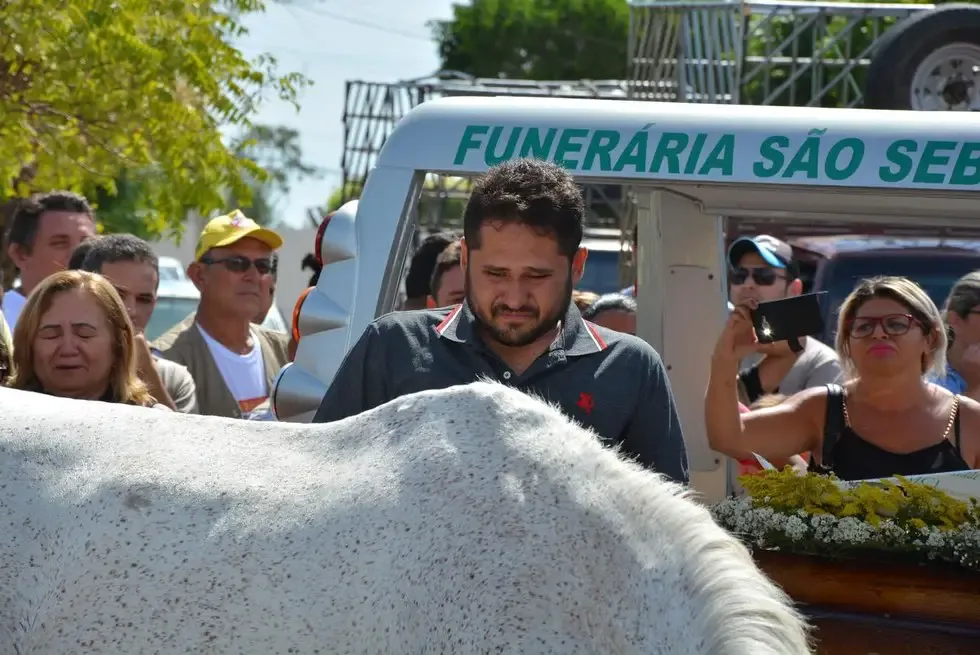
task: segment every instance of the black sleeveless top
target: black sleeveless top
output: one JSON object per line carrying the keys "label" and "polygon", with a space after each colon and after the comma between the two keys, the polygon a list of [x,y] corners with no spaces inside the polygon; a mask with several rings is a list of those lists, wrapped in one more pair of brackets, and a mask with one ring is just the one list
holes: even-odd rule
{"label": "black sleeveless top", "polygon": [[[821,465],[816,465],[811,455],[810,470],[821,473],[834,473],[840,480],[851,481],[889,477],[895,475],[915,475],[961,471],[971,469],[960,453],[960,429],[959,402],[955,404],[950,417],[950,423],[942,441],[909,453],[894,453],[883,449],[865,440],[851,428],[847,415],[844,389],[839,385],[830,383],[827,387],[828,392]],[[953,432],[951,442],[948,433]]]}

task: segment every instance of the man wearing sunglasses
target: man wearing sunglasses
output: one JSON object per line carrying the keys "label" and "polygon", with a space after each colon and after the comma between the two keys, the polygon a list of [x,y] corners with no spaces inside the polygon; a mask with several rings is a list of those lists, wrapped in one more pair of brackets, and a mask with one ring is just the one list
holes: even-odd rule
{"label": "man wearing sunglasses", "polygon": [[[805,389],[839,381],[841,373],[840,365],[835,351],[815,338],[800,339],[803,349],[799,352],[793,352],[786,341],[759,345],[756,354],[743,360],[740,378],[746,397],[742,400],[748,405],[764,395],[778,393],[789,396]],[[731,303],[738,305],[750,300],[765,302],[800,295],[802,291],[798,265],[794,262],[792,249],[787,243],[768,235],[737,238],[728,251],[728,277]]]}
{"label": "man wearing sunglasses", "polygon": [[200,292],[201,299],[196,313],[157,340],[155,344],[164,357],[188,367],[197,388],[199,414],[241,418],[247,415],[268,397],[273,380],[288,359],[288,335],[265,329],[250,322],[260,313],[278,264],[275,252],[284,242],[276,232],[262,227],[236,209],[231,213],[211,220],[205,227],[198,241],[194,261],[188,266],[188,276]]}

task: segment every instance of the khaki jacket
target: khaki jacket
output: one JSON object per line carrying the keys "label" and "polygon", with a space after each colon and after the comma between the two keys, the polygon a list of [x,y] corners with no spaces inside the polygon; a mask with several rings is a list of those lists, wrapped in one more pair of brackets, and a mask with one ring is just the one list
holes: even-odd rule
{"label": "khaki jacket", "polygon": [[165,389],[173,402],[178,412],[192,414],[197,414],[196,387],[192,376],[187,368],[173,361],[154,355],[154,364]]}
{"label": "khaki jacket", "polygon": [[[154,347],[164,359],[179,363],[188,369],[196,387],[197,410],[198,414],[238,418],[244,418],[238,404],[224,380],[194,320],[197,315],[193,314],[152,343]],[[252,330],[261,349],[265,369],[267,389],[270,394],[273,381],[280,370],[288,361],[288,335],[269,331],[252,324]]]}

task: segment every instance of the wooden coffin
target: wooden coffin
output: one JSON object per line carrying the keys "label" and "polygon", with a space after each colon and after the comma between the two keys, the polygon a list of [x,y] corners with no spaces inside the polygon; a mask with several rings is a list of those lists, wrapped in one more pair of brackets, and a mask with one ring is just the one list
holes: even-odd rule
{"label": "wooden coffin", "polygon": [[814,636],[820,655],[975,655],[980,652],[980,573],[944,565],[916,565],[882,559],[843,560],[756,550],[754,555],[761,568],[795,600],[815,628]]}

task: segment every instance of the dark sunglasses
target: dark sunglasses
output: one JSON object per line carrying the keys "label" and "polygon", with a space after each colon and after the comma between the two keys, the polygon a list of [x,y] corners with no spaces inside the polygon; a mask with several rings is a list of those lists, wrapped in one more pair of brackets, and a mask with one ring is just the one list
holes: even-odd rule
{"label": "dark sunglasses", "polygon": [[738,267],[729,269],[728,278],[731,284],[736,285],[742,285],[751,277],[754,282],[760,286],[771,286],[778,280],[786,280],[785,276],[779,274],[776,269],[769,267],[756,267],[750,268]]}
{"label": "dark sunglasses", "polygon": [[875,332],[879,324],[885,334],[891,336],[901,336],[909,332],[912,327],[921,324],[914,316],[906,314],[893,314],[877,317],[857,317],[851,320],[847,327],[849,336],[858,339],[871,337]]}
{"label": "dark sunglasses", "polygon": [[207,265],[218,264],[224,266],[227,270],[237,273],[242,273],[246,272],[254,265],[259,274],[263,275],[273,273],[277,270],[277,260],[275,257],[267,258],[261,258],[253,260],[241,255],[236,255],[219,259],[215,259],[208,255],[201,258],[200,262]]}

